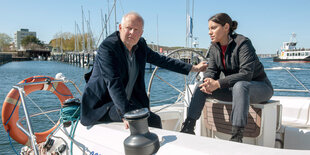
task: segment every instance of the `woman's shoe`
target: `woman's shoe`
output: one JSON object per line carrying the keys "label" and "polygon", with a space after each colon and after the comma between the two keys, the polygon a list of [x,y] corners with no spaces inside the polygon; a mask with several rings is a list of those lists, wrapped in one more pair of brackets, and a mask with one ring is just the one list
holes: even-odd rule
{"label": "woman's shoe", "polygon": [[183,124],[182,122],[182,128],[180,132],[185,133],[191,134],[195,135],[194,128],[195,128],[196,120],[193,119],[188,117],[184,122]]}
{"label": "woman's shoe", "polygon": [[231,141],[242,143],[243,134],[244,130],[244,127],[242,127],[232,126],[232,136],[230,140]]}

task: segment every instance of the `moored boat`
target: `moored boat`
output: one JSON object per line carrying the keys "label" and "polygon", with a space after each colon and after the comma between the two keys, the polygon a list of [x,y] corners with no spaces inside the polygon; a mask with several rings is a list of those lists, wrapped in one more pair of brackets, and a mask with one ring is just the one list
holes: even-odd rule
{"label": "moored boat", "polygon": [[302,48],[296,48],[297,42],[295,38],[296,36],[297,35],[293,33],[292,35],[292,39],[288,42],[284,42],[282,47],[281,47],[280,51],[278,51],[276,56],[273,59],[274,62],[310,62],[310,49]]}

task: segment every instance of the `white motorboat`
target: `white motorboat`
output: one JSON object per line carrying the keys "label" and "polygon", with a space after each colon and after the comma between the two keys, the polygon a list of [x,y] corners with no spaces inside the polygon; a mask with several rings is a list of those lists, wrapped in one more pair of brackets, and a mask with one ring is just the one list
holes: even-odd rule
{"label": "white motorboat", "polygon": [[295,38],[296,36],[295,32],[294,34],[293,32],[291,40],[288,42],[283,42],[283,46],[281,48],[277,53],[277,54],[273,59],[274,62],[310,62],[310,49],[302,48],[296,48],[297,42]]}
{"label": "white motorboat", "polygon": [[[183,121],[186,115],[187,109],[193,90],[199,81],[191,79],[185,78],[184,90],[178,90],[177,88],[165,81],[156,74],[157,69],[155,68],[148,87],[148,94],[150,94],[152,89],[152,81],[154,77],[158,77],[170,86],[180,92],[175,103],[167,105],[163,105],[151,107],[151,110],[161,116],[163,129],[149,128],[149,132],[157,134],[160,146],[156,154],[225,154],[310,154],[310,97],[284,96],[273,96],[271,100],[266,104],[259,104],[253,103],[250,108],[248,123],[245,130],[244,143],[239,143],[228,141],[230,137],[230,126],[229,117],[231,103],[214,100],[207,100],[201,117],[197,122],[195,130],[196,135],[185,134],[179,132]],[[124,128],[123,123],[102,123],[87,127],[80,124],[78,120],[74,120],[70,123],[54,123],[56,127],[51,130],[47,136],[45,135],[48,139],[38,144],[38,136],[32,133],[31,116],[26,116],[28,130],[19,125],[16,126],[28,137],[27,146],[22,149],[22,152],[30,152],[37,154],[42,153],[42,147],[49,150],[44,153],[49,154],[56,152],[60,154],[107,154],[112,155],[125,154],[125,139],[133,133],[129,130]],[[14,86],[20,95],[24,109],[26,104],[23,100],[23,90],[27,85],[42,84],[43,90],[51,90],[46,84],[57,83],[73,82],[58,74],[55,79],[44,81],[34,81],[37,83],[21,83]],[[286,68],[278,67],[270,70],[284,70],[290,73],[306,90],[291,90],[275,89],[277,91],[305,92],[309,93],[309,90],[289,71],[298,68]],[[199,52],[188,49],[181,49],[173,52],[168,56],[176,56],[178,52],[191,52],[201,58],[203,58]],[[144,145],[137,148],[137,152],[140,149],[148,146]],[[198,79],[199,75],[193,75],[194,79]],[[18,124],[24,119],[20,119],[15,123]],[[139,130],[132,126],[131,126],[131,130]],[[61,93],[66,93],[62,87]],[[188,82],[193,80],[193,83]],[[35,148],[31,151],[30,148]],[[59,100],[65,100],[66,98]]]}

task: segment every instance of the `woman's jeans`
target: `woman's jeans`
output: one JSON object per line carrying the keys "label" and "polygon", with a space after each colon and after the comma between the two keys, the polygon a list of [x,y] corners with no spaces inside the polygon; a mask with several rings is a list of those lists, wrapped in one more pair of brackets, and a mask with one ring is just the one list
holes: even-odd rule
{"label": "woman's jeans", "polygon": [[273,93],[273,89],[270,81],[267,79],[263,81],[241,81],[237,82],[234,86],[230,88],[218,89],[214,91],[211,95],[200,91],[200,87],[197,87],[194,91],[190,104],[187,117],[189,117],[193,119],[198,120],[201,115],[201,112],[204,106],[206,98],[219,99],[217,100],[232,102],[232,106],[231,121],[233,126],[241,127],[245,127],[247,123],[247,119],[249,108],[249,103],[263,103],[268,101],[272,97]]}

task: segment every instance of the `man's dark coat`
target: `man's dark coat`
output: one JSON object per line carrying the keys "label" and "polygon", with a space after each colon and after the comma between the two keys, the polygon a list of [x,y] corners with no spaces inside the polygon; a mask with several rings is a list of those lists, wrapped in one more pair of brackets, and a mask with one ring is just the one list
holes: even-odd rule
{"label": "man's dark coat", "polygon": [[166,69],[183,74],[188,74],[192,67],[192,65],[182,62],[182,61],[166,57],[150,49],[142,37],[137,44],[138,48],[135,52],[136,62],[138,66],[138,76],[135,83],[130,100],[127,100],[125,89],[128,82],[128,67],[124,45],[120,39],[118,30],[106,38],[101,44],[97,53],[91,75],[87,83],[82,97],[81,112],[81,123],[86,126],[94,124],[105,115],[110,107],[114,104],[117,108],[121,116],[126,112],[130,111],[129,104],[139,104],[143,107],[149,108],[149,100],[146,93],[144,76],[145,72],[145,66],[147,62]]}

